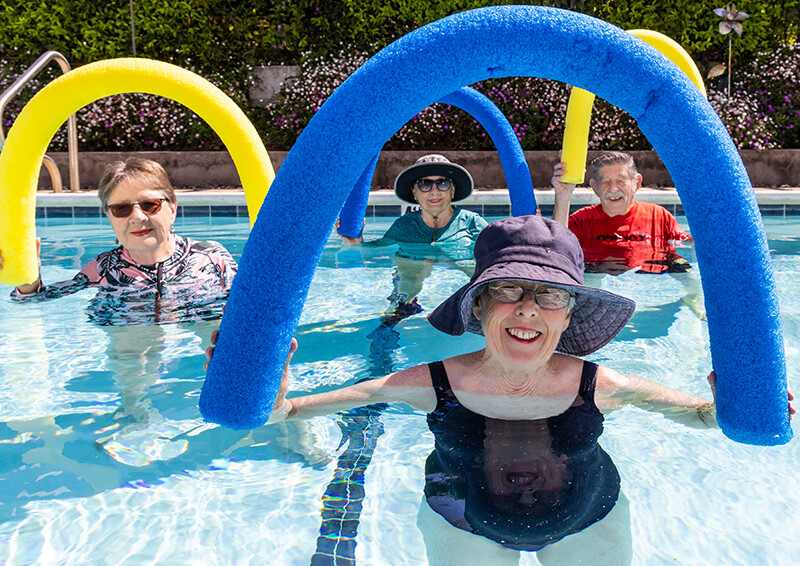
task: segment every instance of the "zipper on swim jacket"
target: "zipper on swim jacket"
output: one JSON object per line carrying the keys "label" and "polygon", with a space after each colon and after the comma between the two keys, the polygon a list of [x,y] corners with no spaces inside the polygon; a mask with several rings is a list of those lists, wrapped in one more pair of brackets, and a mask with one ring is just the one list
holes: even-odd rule
{"label": "zipper on swim jacket", "polygon": [[156,294],[154,304],[154,322],[158,324],[161,320],[161,299],[163,292],[163,262],[157,264],[156,271]]}
{"label": "zipper on swim jacket", "polygon": [[156,288],[157,286],[156,295],[156,300],[161,299],[163,292],[163,262],[157,264],[156,275]]}

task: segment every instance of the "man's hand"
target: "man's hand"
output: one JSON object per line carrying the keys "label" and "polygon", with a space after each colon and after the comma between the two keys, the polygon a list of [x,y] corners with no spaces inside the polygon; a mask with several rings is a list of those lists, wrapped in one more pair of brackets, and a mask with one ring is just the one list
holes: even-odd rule
{"label": "man's hand", "polygon": [[576,186],[574,183],[567,183],[563,182],[563,178],[566,173],[567,164],[564,162],[559,162],[554,167],[553,175],[551,179],[551,183],[555,191],[556,197],[560,194],[570,199]]}

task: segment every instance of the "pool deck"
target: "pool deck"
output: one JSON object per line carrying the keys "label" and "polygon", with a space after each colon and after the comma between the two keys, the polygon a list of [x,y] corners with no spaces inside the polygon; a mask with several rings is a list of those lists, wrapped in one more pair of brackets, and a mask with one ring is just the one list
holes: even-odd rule
{"label": "pool deck", "polygon": [[[180,216],[185,216],[247,216],[246,202],[242,188],[227,188],[213,189],[177,189]],[[68,192],[56,193],[48,191],[37,191],[37,216],[46,218],[57,217],[93,217],[102,216],[95,191],[88,190],[77,193]],[[800,214],[800,187],[781,187],[777,188],[754,188],[761,214],[780,215]],[[508,189],[486,188],[477,188],[468,199],[458,202],[459,206],[489,216],[511,214]],[[380,189],[371,191],[366,216],[399,216],[409,205],[398,200],[390,189]],[[660,204],[677,216],[684,213],[677,191],[672,187],[658,188],[643,187],[637,194],[637,200]],[[598,203],[597,199],[589,188],[580,187],[574,192],[571,210]],[[553,189],[534,189],[537,203],[545,215],[552,213]]]}

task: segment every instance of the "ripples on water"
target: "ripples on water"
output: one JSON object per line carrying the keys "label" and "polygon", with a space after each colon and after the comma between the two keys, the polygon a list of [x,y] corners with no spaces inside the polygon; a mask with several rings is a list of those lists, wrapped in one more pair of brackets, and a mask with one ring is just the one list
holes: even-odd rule
{"label": "ripples on water", "polygon": [[[135,564],[240,563],[309,564],[320,525],[321,498],[347,446],[341,434],[347,423],[340,416],[237,432],[202,422],[196,405],[203,378],[203,352],[216,322],[216,305],[196,305],[205,315],[168,324],[104,325],[91,322],[92,290],[51,302],[20,305],[0,296],[0,551],[0,564]],[[791,564],[800,553],[796,527],[798,442],[773,449],[730,443],[717,431],[687,430],[658,416],[627,408],[610,415],[601,443],[617,464],[631,506],[635,564]],[[387,351],[377,360],[370,337],[391,293],[392,248],[369,251],[346,248],[331,240],[311,289],[298,332],[299,349],[292,365],[294,391],[323,390],[365,377],[387,367],[397,369],[480,347],[479,336],[449,337],[432,331],[423,317],[468,279],[461,270],[436,265],[419,300],[426,310],[398,324],[396,336],[384,335]],[[710,363],[702,303],[686,299],[699,275],[695,271],[674,276],[589,274],[587,283],[637,300],[637,315],[617,340],[590,359],[706,397]],[[423,485],[422,463],[433,445],[423,416],[398,405],[376,417],[384,427],[366,472],[355,559],[362,564],[425,564],[425,549],[415,522]],[[768,220],[784,328],[790,384],[799,391],[800,329],[800,220]],[[44,276],[49,281],[69,278],[90,258],[110,246],[110,230],[100,223],[85,225],[53,222],[42,228]],[[186,235],[219,239],[237,256],[247,235],[247,223],[217,218],[213,224],[187,220],[179,230]],[[381,234],[387,225],[369,223],[368,238]],[[522,564],[536,564],[531,555]]]}

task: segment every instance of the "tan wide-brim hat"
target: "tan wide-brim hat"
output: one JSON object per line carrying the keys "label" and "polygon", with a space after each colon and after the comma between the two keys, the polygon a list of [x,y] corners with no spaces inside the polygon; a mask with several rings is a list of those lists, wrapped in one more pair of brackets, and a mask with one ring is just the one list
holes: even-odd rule
{"label": "tan wide-brim hat", "polygon": [[465,168],[451,162],[441,154],[431,154],[421,157],[412,165],[403,170],[396,178],[394,186],[395,194],[402,200],[414,204],[416,203],[413,194],[413,186],[418,179],[430,176],[440,176],[452,179],[455,187],[453,202],[463,200],[471,194],[474,184],[471,176]]}

